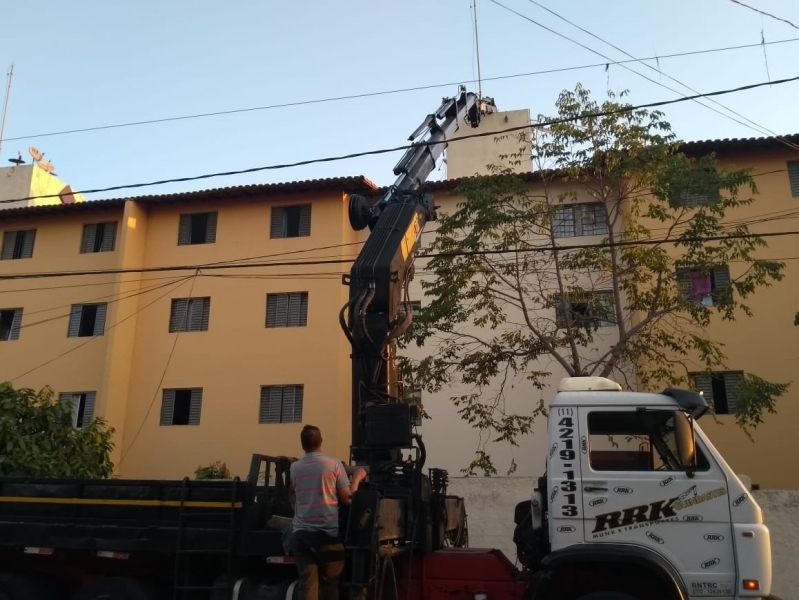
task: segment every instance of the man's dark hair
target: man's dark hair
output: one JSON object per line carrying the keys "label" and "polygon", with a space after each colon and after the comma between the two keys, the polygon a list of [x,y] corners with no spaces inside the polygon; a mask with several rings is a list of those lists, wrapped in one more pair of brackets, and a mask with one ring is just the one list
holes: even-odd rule
{"label": "man's dark hair", "polygon": [[301,432],[301,441],[302,447],[305,452],[313,452],[319,450],[322,444],[322,438],[321,433],[318,427],[310,425],[305,425]]}

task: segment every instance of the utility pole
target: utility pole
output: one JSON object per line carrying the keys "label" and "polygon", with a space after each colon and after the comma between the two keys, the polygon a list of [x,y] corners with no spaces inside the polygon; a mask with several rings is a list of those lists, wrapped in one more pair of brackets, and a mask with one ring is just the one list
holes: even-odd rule
{"label": "utility pole", "polygon": [[12,62],[8,75],[7,87],[2,117],[2,120],[0,120],[0,155],[2,152],[2,145],[6,120],[10,97],[10,93],[13,74],[13,70],[14,66]]}

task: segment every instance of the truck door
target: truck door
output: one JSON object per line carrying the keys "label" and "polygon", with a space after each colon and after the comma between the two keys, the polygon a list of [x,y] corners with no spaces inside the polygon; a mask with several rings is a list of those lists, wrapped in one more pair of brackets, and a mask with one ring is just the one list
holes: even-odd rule
{"label": "truck door", "polygon": [[549,487],[547,499],[552,550],[557,550],[583,541],[584,537],[583,527],[584,523],[583,506],[580,496],[581,477],[580,470],[580,431],[578,427],[578,410],[574,407],[556,407],[548,418],[549,440],[549,448],[547,458],[547,466]]}
{"label": "truck door", "polygon": [[675,425],[676,419],[686,420],[684,413],[667,408],[660,409],[628,407],[580,407],[579,412],[580,430],[587,433],[587,449],[581,453],[582,488],[585,541],[591,543],[629,543],[647,547],[667,559],[680,572],[690,596],[732,597],[736,588],[735,565],[727,483],[722,470],[697,443],[696,454],[697,469],[693,478],[681,467]]}

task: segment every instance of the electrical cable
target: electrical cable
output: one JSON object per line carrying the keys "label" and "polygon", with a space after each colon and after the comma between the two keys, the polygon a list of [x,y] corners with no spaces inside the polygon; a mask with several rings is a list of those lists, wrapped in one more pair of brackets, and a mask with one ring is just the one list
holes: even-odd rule
{"label": "electrical cable", "polygon": [[171,279],[175,278],[172,276],[163,276],[165,277],[143,278],[137,279],[119,280],[111,279],[111,280],[92,283],[77,284],[58,286],[51,286],[32,288],[20,288],[16,289],[0,290],[0,294],[8,294],[39,291],[47,291],[78,288],[120,284],[135,283],[149,281],[153,281]]}
{"label": "electrical cable", "polygon": [[[532,4],[546,11],[575,28],[622,53],[630,58],[635,59],[636,57],[614,44],[584,28],[535,0],[527,0]],[[794,149],[799,150],[799,146],[780,136],[774,132],[724,105],[710,97],[708,100],[751,124],[749,128],[761,133],[767,133],[774,137],[784,144]],[[664,76],[687,89],[693,93],[698,93],[697,91],[681,81],[654,67],[642,61],[642,65],[659,74]],[[740,124],[741,122],[713,109],[697,100],[697,103]],[[666,86],[659,82],[654,82],[663,87],[681,95],[681,93]],[[641,74],[631,68],[621,65],[626,69],[641,76]]]}
{"label": "electrical cable", "polygon": [[[470,139],[497,135],[529,129],[529,124],[493,131],[468,134],[450,140],[431,142],[422,141],[394,147],[305,160],[288,163],[276,164],[231,171],[213,173],[154,181],[120,185],[77,191],[73,193],[82,195],[126,189],[140,188],[238,175],[273,170],[279,170],[315,164],[341,161],[353,158],[386,154],[407,150],[414,147],[429,146],[444,144],[449,145]],[[635,105],[623,106],[617,109],[584,114],[574,117],[555,119],[537,123],[536,127],[544,127],[587,119],[616,115],[642,109],[660,107],[694,100],[698,98],[718,96],[770,86],[774,86],[799,81],[799,75],[788,78],[769,81],[673,99]],[[25,202],[31,200],[60,197],[60,194],[43,194],[12,199],[0,200],[0,203]]]}
{"label": "electrical cable", "polygon": [[[425,254],[423,258],[453,257],[479,255],[488,255],[518,252],[541,252],[562,251],[595,248],[603,248],[641,246],[695,242],[707,242],[740,239],[778,237],[799,235],[799,231],[779,231],[774,232],[739,234],[720,236],[708,236],[646,240],[627,240],[623,241],[591,244],[537,246],[532,248],[522,248],[495,250],[478,250],[463,252]],[[328,259],[326,260],[312,260],[301,262],[272,262],[241,265],[216,265],[209,267],[199,265],[183,266],[173,266],[95,271],[49,272],[6,275],[0,276],[0,280],[20,279],[52,278],[110,273],[122,273],[194,271],[198,269],[223,269],[266,268],[303,265],[342,264],[352,262],[352,259]]]}
{"label": "electrical cable", "polygon": [[799,26],[788,20],[779,17],[767,12],[751,6],[742,2],[739,0],[729,0],[732,2],[753,11],[770,18],[787,24],[795,29],[799,29]]}
{"label": "electrical cable", "polygon": [[[268,110],[382,96],[403,93],[450,87],[465,83],[462,81],[424,85],[365,93],[291,102],[260,106],[185,115],[105,125],[4,138],[0,139],[0,142],[6,142],[122,128],[178,121]],[[594,68],[603,68],[609,65],[618,65],[649,60],[659,60],[762,47],[764,42],[668,54],[638,59],[606,62],[559,68],[482,78],[484,82],[497,81],[564,72]],[[798,42],[799,38],[790,38],[766,42],[765,45],[772,45]]]}
{"label": "electrical cable", "polygon": [[[150,292],[167,287],[181,279],[173,277],[172,281],[137,290],[125,297],[121,297],[105,302],[106,306],[114,303],[144,295]],[[69,318],[71,313],[67,313],[28,323],[24,323],[20,326],[20,330],[25,330],[43,324]],[[96,303],[96,300],[86,300],[88,301],[76,302],[66,305],[30,312],[32,313],[23,312],[23,317],[28,317],[32,314],[38,314],[44,312],[48,312],[62,308],[70,307],[75,304],[91,304]]]}
{"label": "electrical cable", "polygon": [[[7,381],[12,382],[30,374],[43,367],[81,348],[95,339],[103,336],[92,336],[82,343],[28,370],[21,374],[7,380]],[[128,320],[175,290],[171,289],[151,302],[139,308],[130,315],[120,320],[105,328],[104,333]],[[182,285],[191,276],[182,278],[179,282]]]}
{"label": "electrical cable", "polygon": [[[117,468],[121,465],[125,458],[130,454],[131,450],[138,438],[156,401],[168,371],[182,329],[179,329],[176,333],[172,346],[155,392],[151,401],[136,433],[128,446],[126,452],[120,451],[120,459]],[[194,274],[188,296],[191,300],[196,279],[200,272],[199,269]],[[187,328],[189,316],[189,311],[187,306],[185,317],[184,328]]]}

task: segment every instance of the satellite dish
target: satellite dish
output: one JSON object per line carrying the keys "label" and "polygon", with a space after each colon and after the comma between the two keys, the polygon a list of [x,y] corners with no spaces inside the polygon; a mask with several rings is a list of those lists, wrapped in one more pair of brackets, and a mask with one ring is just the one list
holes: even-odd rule
{"label": "satellite dish", "polygon": [[29,152],[32,158],[36,161],[41,161],[43,156],[43,154],[36,148],[31,146],[30,148],[29,146]]}
{"label": "satellite dish", "polygon": [[45,161],[40,161],[38,164],[41,169],[48,173],[52,174],[54,170],[54,166],[49,162]]}

